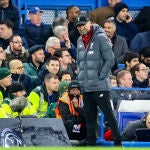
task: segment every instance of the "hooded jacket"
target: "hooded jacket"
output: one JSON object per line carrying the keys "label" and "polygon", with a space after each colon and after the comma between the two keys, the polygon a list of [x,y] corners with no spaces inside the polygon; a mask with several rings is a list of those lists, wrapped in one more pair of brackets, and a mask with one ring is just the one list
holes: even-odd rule
{"label": "hooded jacket", "polygon": [[82,88],[84,92],[101,91],[109,90],[110,89],[109,84],[109,77],[110,71],[115,62],[114,60],[114,56],[109,40],[106,35],[104,31],[101,27],[97,25],[93,25],[93,36],[87,48],[85,50],[84,44],[82,40],[82,37],[80,36],[77,43],[77,65],[78,75],[78,79]]}

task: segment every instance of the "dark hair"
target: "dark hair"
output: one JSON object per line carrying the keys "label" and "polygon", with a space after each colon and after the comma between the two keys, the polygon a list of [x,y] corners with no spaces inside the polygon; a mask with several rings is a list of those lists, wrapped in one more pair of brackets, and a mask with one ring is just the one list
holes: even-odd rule
{"label": "dark hair", "polygon": [[143,47],[139,52],[140,56],[142,55],[147,58],[148,57],[150,57],[150,46],[145,46],[147,47]]}
{"label": "dark hair", "polygon": [[58,79],[58,76],[53,73],[50,73],[46,74],[44,78],[44,82],[46,82],[50,80],[51,78]]}
{"label": "dark hair", "polygon": [[58,50],[55,51],[53,56],[56,56],[58,58],[63,57],[63,52],[65,51],[69,51],[65,48],[60,48],[62,49]]}
{"label": "dark hair", "polygon": [[137,64],[132,67],[130,72],[131,72],[132,77],[135,77],[136,76],[135,71],[139,71],[140,65],[143,63],[139,63]]}
{"label": "dark hair", "polygon": [[71,73],[67,70],[63,71],[62,70],[59,74],[59,77],[58,75],[60,82],[61,80],[63,76],[63,75],[68,74],[71,76]]}
{"label": "dark hair", "polygon": [[49,57],[46,61],[46,65],[49,65],[51,60],[55,61],[59,61],[58,57],[54,56]]}
{"label": "dark hair", "polygon": [[68,16],[68,15],[70,11],[73,7],[78,7],[74,5],[70,5],[72,6],[67,7],[66,12],[67,18]]}
{"label": "dark hair", "polygon": [[2,21],[1,20],[0,25],[5,24],[7,27],[12,29],[13,31],[14,27],[14,24],[11,20],[7,19],[6,19]]}
{"label": "dark hair", "polygon": [[126,61],[129,62],[134,58],[139,58],[139,54],[134,52],[128,52],[126,53],[125,54],[123,60],[125,65],[126,65]]}
{"label": "dark hair", "polygon": [[14,38],[14,37],[19,36],[20,38],[20,35],[18,34],[14,34],[10,37],[9,41],[12,42]]}

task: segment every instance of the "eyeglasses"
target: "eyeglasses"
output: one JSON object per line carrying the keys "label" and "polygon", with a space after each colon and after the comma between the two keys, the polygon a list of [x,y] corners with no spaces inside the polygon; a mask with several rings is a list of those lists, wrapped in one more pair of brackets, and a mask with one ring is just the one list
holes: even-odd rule
{"label": "eyeglasses", "polygon": [[146,69],[140,69],[137,71],[143,71],[148,72],[149,70],[149,68],[144,68]]}
{"label": "eyeglasses", "polygon": [[57,51],[61,49],[60,48],[56,48],[49,46],[51,48]]}
{"label": "eyeglasses", "polygon": [[16,69],[21,70],[25,67],[23,66],[19,66],[21,67],[13,68]]}

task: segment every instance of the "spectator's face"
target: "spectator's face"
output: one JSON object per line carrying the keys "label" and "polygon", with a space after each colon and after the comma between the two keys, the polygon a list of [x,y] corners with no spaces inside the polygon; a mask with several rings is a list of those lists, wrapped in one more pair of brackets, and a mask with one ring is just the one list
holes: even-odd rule
{"label": "spectator's face", "polygon": [[12,41],[11,43],[10,41],[10,45],[11,49],[12,50],[17,53],[18,52],[22,51],[22,40],[20,36],[15,36]]}
{"label": "spectator's face", "polygon": [[[17,74],[23,74],[24,72],[24,68],[23,63],[19,60],[13,61],[13,60],[9,63],[11,64],[10,67],[11,72]],[[12,64],[12,62],[13,62],[13,63]]]}
{"label": "spectator's face", "polygon": [[41,49],[37,51],[33,54],[32,55],[32,60],[33,58],[35,62],[40,63],[44,63],[44,59],[45,57],[43,49]]}
{"label": "spectator's face", "polygon": [[59,50],[61,48],[60,43],[61,42],[56,43],[56,41],[53,46],[48,46],[47,49],[48,53],[52,55],[53,56],[56,50]]}
{"label": "spectator's face", "polygon": [[111,79],[110,82],[110,86],[113,87],[117,87],[117,83],[116,79]]}
{"label": "spectator's face", "polygon": [[59,72],[60,66],[59,61],[57,60],[50,60],[50,62],[47,66],[46,64],[46,67],[50,73],[58,74],[57,73]]}
{"label": "spectator's face", "polygon": [[104,29],[107,35],[111,40],[112,38],[113,37],[116,30],[116,27],[114,23],[110,22],[106,22],[105,24],[104,22]]}
{"label": "spectator's face", "polygon": [[150,128],[150,114],[149,114],[146,119],[146,127],[149,128]]}
{"label": "spectator's face", "polygon": [[17,97],[25,96],[26,92],[25,90],[21,90],[23,91],[19,91],[15,93],[12,93]]}
{"label": "spectator's face", "polygon": [[61,81],[68,81],[70,83],[71,82],[71,78],[70,74],[64,74],[62,77]]}
{"label": "spectator's face", "polygon": [[0,37],[3,39],[9,39],[10,37],[11,35],[12,37],[12,29],[7,27],[5,24],[0,24]]}
{"label": "spectator's face", "polygon": [[41,25],[43,13],[41,12],[36,13],[38,14],[29,14],[30,19],[32,23],[38,26],[40,26]]}
{"label": "spectator's face", "polygon": [[86,24],[82,25],[78,25],[77,28],[78,30],[81,35],[87,35],[90,30],[91,24],[91,22],[89,20]]}
{"label": "spectator's face", "polygon": [[146,66],[150,68],[150,57],[145,57],[144,59],[143,57],[143,62]]}
{"label": "spectator's face", "polygon": [[68,15],[70,15],[68,17],[71,21],[75,21],[75,19],[79,16],[80,12],[80,9],[77,7],[73,7],[70,11]]}
{"label": "spectator's face", "polygon": [[0,84],[1,86],[6,88],[7,87],[11,85],[12,80],[11,75],[8,76],[0,80]]}
{"label": "spectator's face", "polygon": [[80,95],[80,90],[77,88],[71,88],[69,92],[71,96],[72,95],[75,96]]}
{"label": "spectator's face", "polygon": [[57,79],[51,78],[49,81],[45,82],[45,83],[47,90],[52,92],[55,91],[57,92],[58,90],[59,84],[59,80]]}
{"label": "spectator's face", "polygon": [[4,48],[0,47],[0,61],[1,61],[6,59],[6,54],[3,49]]}
{"label": "spectator's face", "polygon": [[136,77],[138,80],[143,81],[148,78],[148,73],[149,69],[143,64],[140,64],[139,66],[139,70],[137,71],[135,71]]}
{"label": "spectator's face", "polygon": [[139,58],[133,58],[130,62],[126,62],[127,66],[129,66],[131,68],[135,66],[135,65],[139,63]]}
{"label": "spectator's face", "polygon": [[118,14],[117,16],[117,20],[122,21],[126,21],[128,14],[128,9],[127,8],[123,8]]}
{"label": "spectator's face", "polygon": [[68,51],[63,51],[62,53],[62,57],[60,59],[61,63],[66,64],[64,65],[69,64],[72,62],[71,57],[71,56]]}
{"label": "spectator's face", "polygon": [[11,0],[0,0],[0,6],[4,8],[8,7],[9,5],[9,1]]}
{"label": "spectator's face", "polygon": [[115,4],[121,1],[119,0],[108,0],[108,3],[110,7],[114,7]]}
{"label": "spectator's face", "polygon": [[133,83],[131,74],[130,73],[126,73],[121,79],[120,77],[119,85],[120,87],[127,88],[131,88]]}

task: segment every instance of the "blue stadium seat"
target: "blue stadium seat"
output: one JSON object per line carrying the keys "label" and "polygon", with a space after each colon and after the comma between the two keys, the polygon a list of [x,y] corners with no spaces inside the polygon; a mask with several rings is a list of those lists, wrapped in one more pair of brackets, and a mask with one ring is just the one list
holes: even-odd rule
{"label": "blue stadium seat", "polygon": [[129,121],[141,120],[140,119],[146,114],[143,112],[118,112],[117,114],[117,118],[120,132],[122,132],[125,127]]}

